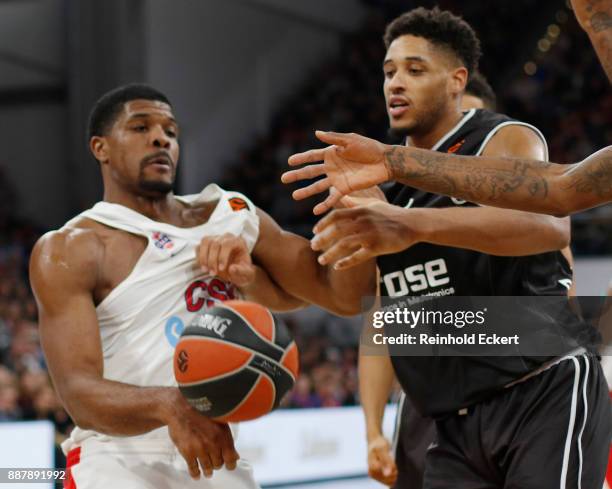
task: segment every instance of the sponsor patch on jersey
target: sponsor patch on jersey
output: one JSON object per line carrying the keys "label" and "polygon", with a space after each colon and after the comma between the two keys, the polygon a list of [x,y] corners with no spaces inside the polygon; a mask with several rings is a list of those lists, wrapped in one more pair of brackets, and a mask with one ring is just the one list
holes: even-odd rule
{"label": "sponsor patch on jersey", "polygon": [[229,202],[231,207],[233,211],[239,211],[245,209],[249,209],[247,202],[243,199],[239,197],[234,197],[229,199]]}
{"label": "sponsor patch on jersey", "polygon": [[154,232],[152,236],[154,241],[154,245],[158,248],[162,250],[172,250],[174,247],[174,243],[170,237],[167,234],[159,232]]}

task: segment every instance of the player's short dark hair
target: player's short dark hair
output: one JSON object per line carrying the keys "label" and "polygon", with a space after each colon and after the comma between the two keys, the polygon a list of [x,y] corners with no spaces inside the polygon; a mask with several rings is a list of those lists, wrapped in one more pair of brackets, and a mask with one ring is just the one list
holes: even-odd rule
{"label": "player's short dark hair", "polygon": [[497,102],[497,98],[495,93],[485,77],[480,72],[476,72],[471,74],[465,89],[466,94],[469,94],[479,98],[483,101],[486,109],[492,110],[496,110]]}
{"label": "player's short dark hair", "polygon": [[464,20],[448,11],[441,10],[437,7],[430,9],[420,7],[400,15],[387,25],[383,39],[387,49],[394,40],[404,35],[411,35],[423,38],[435,45],[442,47],[452,52],[471,74],[477,70],[481,52],[480,42],[473,28]]}
{"label": "player's short dark hair", "polygon": [[88,141],[94,136],[104,136],[112,126],[123,109],[124,105],[128,102],[139,99],[158,101],[171,105],[170,101],[164,94],[150,86],[143,84],[130,84],[121,86],[110,91],[101,96],[94,105],[90,113],[88,122],[87,137]]}

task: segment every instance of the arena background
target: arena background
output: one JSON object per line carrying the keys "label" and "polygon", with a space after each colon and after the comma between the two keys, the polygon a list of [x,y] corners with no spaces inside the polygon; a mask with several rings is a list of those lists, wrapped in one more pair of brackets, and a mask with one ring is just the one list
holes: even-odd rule
{"label": "arena background", "polygon": [[[313,145],[314,128],[356,132],[385,139],[387,122],[382,95],[382,34],[387,19],[418,5],[433,6],[435,2],[380,0],[0,0],[0,323],[0,466],[63,466],[65,462],[51,447],[69,432],[71,424],[51,388],[37,340],[36,309],[27,280],[27,264],[31,246],[42,232],[55,228],[102,197],[98,166],[85,147],[85,120],[92,103],[103,92],[122,83],[144,80],[168,94],[182,128],[182,154],[176,192],[193,193],[212,181],[243,192],[287,228],[309,237],[313,223],[312,202],[295,203],[279,180],[289,154]],[[497,92],[500,111],[538,126],[548,139],[552,161],[573,162],[612,142],[612,93],[585,34],[579,28],[566,2],[558,0],[439,0],[437,4],[464,16],[480,34],[484,53],[480,68]],[[326,487],[376,487],[365,479],[365,445],[356,376],[358,320],[338,319],[314,308],[282,316],[297,338],[301,351],[302,375],[284,410],[243,429],[243,452],[261,463],[260,480],[269,485],[350,478],[344,482],[319,482]],[[576,256],[577,291],[582,295],[602,295],[612,277],[612,205],[574,216],[572,247]],[[33,445],[41,452],[34,461]],[[386,416],[391,431],[393,416]]]}

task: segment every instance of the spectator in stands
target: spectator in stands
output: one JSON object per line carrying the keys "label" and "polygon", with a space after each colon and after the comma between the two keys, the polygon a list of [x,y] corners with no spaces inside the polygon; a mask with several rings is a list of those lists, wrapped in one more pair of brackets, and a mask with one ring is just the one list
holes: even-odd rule
{"label": "spectator in stands", "polygon": [[17,378],[15,374],[5,367],[0,365],[0,421],[16,421],[21,419],[21,413],[18,404],[18,398],[19,394]]}

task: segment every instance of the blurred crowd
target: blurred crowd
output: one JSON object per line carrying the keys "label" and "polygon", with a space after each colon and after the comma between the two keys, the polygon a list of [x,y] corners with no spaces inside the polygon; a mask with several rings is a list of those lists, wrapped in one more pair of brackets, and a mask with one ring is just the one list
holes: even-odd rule
{"label": "blurred crowd", "polygon": [[0,421],[33,420],[50,420],[55,424],[59,436],[65,435],[70,431],[72,424],[52,387],[40,346],[37,323],[37,309],[27,279],[27,269],[30,252],[41,231],[30,222],[16,218],[15,208],[17,204],[16,193],[0,167],[0,276],[2,280],[0,284]]}

